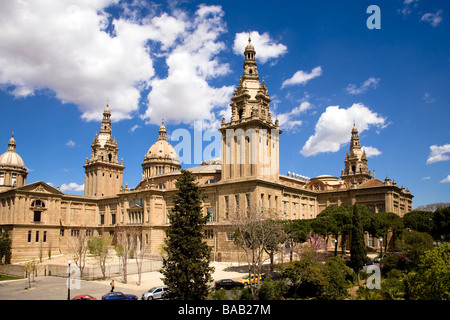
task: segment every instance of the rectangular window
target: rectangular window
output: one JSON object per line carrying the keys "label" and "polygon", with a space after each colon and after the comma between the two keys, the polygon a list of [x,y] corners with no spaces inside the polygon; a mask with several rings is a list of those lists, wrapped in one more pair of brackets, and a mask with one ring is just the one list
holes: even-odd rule
{"label": "rectangular window", "polygon": [[43,236],[43,242],[46,242],[47,235],[47,231],[44,231]]}
{"label": "rectangular window", "polygon": [[114,225],[116,224],[116,214],[111,214],[111,224]]}
{"label": "rectangular window", "polygon": [[238,211],[240,204],[240,197],[239,195],[235,195],[236,208]]}
{"label": "rectangular window", "polygon": [[41,211],[34,211],[34,216],[33,221],[36,222],[41,222]]}
{"label": "rectangular window", "polygon": [[247,194],[246,196],[247,208],[250,208],[250,194]]}
{"label": "rectangular window", "polygon": [[32,231],[28,231],[28,242],[31,242]]}
{"label": "rectangular window", "polygon": [[208,221],[209,222],[214,222],[215,220],[214,221],[215,217],[214,216],[215,212],[214,208],[207,208],[207,212],[209,216]]}
{"label": "rectangular window", "polygon": [[104,225],[104,215],[102,215],[104,214],[100,215],[100,224],[103,225]]}
{"label": "rectangular window", "polygon": [[36,231],[35,238],[35,242],[39,242],[39,231]]}
{"label": "rectangular window", "polygon": [[204,233],[206,239],[213,239],[214,234],[213,230],[205,230]]}
{"label": "rectangular window", "polygon": [[231,232],[227,232],[227,241],[233,241],[233,233]]}

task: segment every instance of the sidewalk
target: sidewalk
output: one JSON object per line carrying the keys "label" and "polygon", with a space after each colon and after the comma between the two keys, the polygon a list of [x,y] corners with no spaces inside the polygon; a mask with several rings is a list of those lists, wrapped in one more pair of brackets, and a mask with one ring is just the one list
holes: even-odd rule
{"label": "sidewalk", "polygon": [[[68,295],[67,278],[46,276],[48,277],[40,277],[36,278],[36,282],[32,284],[32,288],[28,290],[28,279],[13,280],[0,282],[0,300],[66,300]],[[141,274],[141,284],[137,285],[138,275],[129,275],[127,278],[127,284],[121,283],[120,277],[115,277],[115,291],[136,295],[140,301],[143,292],[155,286],[163,285],[162,276],[160,272],[154,271]],[[71,285],[70,295],[71,299],[77,295],[85,294],[89,294],[100,300],[102,296],[110,291],[110,285],[111,279],[106,280],[92,281],[80,280]],[[229,267],[235,266],[237,264],[213,262],[210,264],[216,269],[212,276],[214,281],[222,279],[239,279],[246,274],[246,270],[228,271]]]}

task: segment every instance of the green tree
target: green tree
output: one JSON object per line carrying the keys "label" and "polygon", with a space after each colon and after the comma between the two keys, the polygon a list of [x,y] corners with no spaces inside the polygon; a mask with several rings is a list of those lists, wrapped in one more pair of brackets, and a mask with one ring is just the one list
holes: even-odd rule
{"label": "green tree", "polygon": [[[351,218],[352,207],[348,206],[332,207],[330,206],[325,209],[318,215],[317,219],[321,219],[327,217],[332,218],[329,220],[323,221],[322,226],[329,228],[329,232],[334,235],[337,240],[340,235],[342,238],[341,242],[342,252],[343,256],[345,252],[347,236],[351,233],[352,229],[352,216]],[[313,223],[312,221],[312,227],[315,228],[317,227],[317,222]],[[318,229],[317,233],[321,233]]]}
{"label": "green tree", "polygon": [[267,238],[264,244],[264,251],[269,255],[270,263],[270,272],[273,272],[274,268],[274,261],[275,253],[279,251],[280,245],[286,241],[287,235],[284,230],[282,222],[278,220],[269,219],[264,221],[265,227],[268,232],[271,236]]}
{"label": "green tree", "polygon": [[3,231],[0,236],[0,265],[4,256],[5,257],[5,261],[4,259],[5,264],[9,264],[10,263],[11,253],[11,239],[9,238],[9,234],[7,231]]}
{"label": "green tree", "polygon": [[450,207],[445,207],[447,208],[441,208],[436,210],[433,214],[433,222],[434,226],[433,233],[435,239],[441,240],[446,238],[450,236]]}
{"label": "green tree", "polygon": [[433,241],[432,237],[428,233],[415,231],[414,230],[410,231],[405,231],[402,235],[400,239],[396,242],[396,246],[405,254],[408,262],[408,269],[416,269],[419,264],[421,260],[422,255],[433,247]]}
{"label": "green tree", "polygon": [[163,266],[161,271],[164,277],[163,281],[169,288],[168,299],[177,300],[197,300],[206,299],[208,295],[208,284],[212,279],[211,274],[215,268],[209,267],[211,249],[203,240],[203,228],[206,224],[209,217],[202,214],[202,195],[194,176],[188,170],[182,170],[181,175],[175,184],[177,191],[173,197],[174,209],[169,215],[170,224],[167,230],[167,236],[165,240],[166,255],[163,259]]}
{"label": "green tree", "polygon": [[350,268],[345,265],[345,261],[340,257],[330,257],[332,258],[327,259],[326,264],[326,271],[325,269],[326,281],[324,293],[323,298],[329,300],[337,300],[344,299],[348,297],[348,290],[351,286],[352,272]]}
{"label": "green tree", "polygon": [[410,299],[417,300],[450,300],[450,243],[445,243],[430,250],[425,253],[417,271],[411,272],[405,277],[407,295]]}
{"label": "green tree", "polygon": [[108,250],[112,242],[111,236],[106,239],[102,237],[91,237],[88,241],[88,249],[91,254],[96,258],[99,264],[103,277],[104,278],[106,278],[106,262],[108,255]]}
{"label": "green tree", "polygon": [[365,207],[355,204],[353,207],[352,224],[351,245],[350,256],[351,265],[353,269],[357,275],[359,281],[359,273],[362,269],[367,259],[367,254],[366,247],[364,239],[364,235],[363,226],[361,220],[360,211],[364,210]]}
{"label": "green tree", "polygon": [[326,284],[325,271],[325,265],[320,262],[311,255],[306,255],[300,260],[298,260],[281,267],[283,278],[287,279],[290,286],[289,295],[298,298],[317,297],[322,295]]}
{"label": "green tree", "polygon": [[422,211],[414,210],[409,212],[404,215],[403,220],[405,228],[412,229],[421,232],[432,233],[433,229],[433,213],[429,211]]}
{"label": "green tree", "polygon": [[295,219],[297,220],[288,220],[284,221],[284,227],[283,229],[286,235],[286,243],[289,249],[290,258],[290,262],[293,262],[293,257],[294,247],[301,243],[307,242],[307,236],[310,232],[311,228],[308,220],[301,220]]}
{"label": "green tree", "polygon": [[378,217],[378,228],[374,235],[383,237],[384,252],[387,252],[388,244],[389,246],[388,239],[388,235],[391,234],[392,236],[390,242],[394,244],[396,240],[399,236],[404,230],[404,226],[402,218],[396,214],[392,212],[381,212],[376,214]]}
{"label": "green tree", "polygon": [[284,296],[288,291],[288,286],[285,280],[284,279],[274,280],[269,278],[263,281],[262,281],[260,289],[258,295],[259,300],[281,300],[285,297]]}

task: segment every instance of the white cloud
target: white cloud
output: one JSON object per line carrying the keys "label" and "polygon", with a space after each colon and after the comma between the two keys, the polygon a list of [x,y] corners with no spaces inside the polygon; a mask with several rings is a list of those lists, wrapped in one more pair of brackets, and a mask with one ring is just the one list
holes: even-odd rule
{"label": "white cloud", "polygon": [[403,16],[407,16],[407,15],[411,14],[412,10],[412,8],[417,7],[417,4],[419,0],[404,0],[402,9],[400,10],[401,9],[397,10],[403,14]]}
{"label": "white cloud", "polygon": [[[259,62],[263,64],[272,59],[275,59],[287,53],[287,47],[280,43],[275,43],[268,33],[258,34],[260,33],[256,31],[250,32],[251,42],[255,49],[256,53],[256,58]],[[238,55],[243,55],[245,48],[248,43],[249,35],[248,31],[236,34],[233,46],[233,52]]]}
{"label": "white cloud", "polygon": [[79,192],[84,191],[84,184],[82,185],[77,184],[77,183],[72,182],[68,184],[62,184],[60,188],[61,192],[74,191]]}
{"label": "white cloud", "polygon": [[381,151],[374,147],[370,146],[362,146],[361,148],[365,150],[366,155],[369,159],[369,157],[377,156],[381,154]]}
{"label": "white cloud", "polygon": [[436,102],[436,99],[434,97],[430,96],[430,94],[426,92],[424,95],[423,100],[426,102],[424,103],[430,104]]}
{"label": "white cloud", "polygon": [[135,124],[137,125],[135,125],[129,129],[129,132],[133,133],[134,131],[141,127],[142,126]]}
{"label": "white cloud", "polygon": [[[320,117],[315,127],[315,132],[313,136],[310,136],[300,152],[305,156],[310,156],[325,152],[335,152],[339,151],[341,147],[350,141],[350,134],[354,120],[360,134],[373,126],[381,128],[385,127],[386,123],[386,119],[377,113],[372,111],[361,103],[356,103],[347,109],[342,109],[337,106],[331,106],[327,107],[324,113]],[[377,153],[374,148],[365,151]]]}
{"label": "white cloud", "polygon": [[421,17],[421,21],[423,21],[429,23],[434,27],[437,27],[442,21],[442,10],[439,10],[435,13],[426,13]]}
{"label": "white cloud", "polygon": [[162,117],[170,123],[191,123],[195,120],[202,120],[209,124],[217,121],[214,109],[226,108],[230,102],[233,91],[233,86],[224,86],[216,88],[209,84],[208,80],[227,74],[230,70],[228,64],[219,61],[217,54],[225,49],[225,43],[218,41],[218,37],[227,30],[222,18],[224,14],[220,6],[206,6],[202,5],[196,12],[192,22],[186,22],[186,29],[182,35],[183,41],[175,46],[167,55],[166,62],[168,69],[168,74],[166,78],[155,78],[150,81],[152,89],[148,96],[148,108],[142,117],[147,123],[160,124]]}
{"label": "white cloud", "polygon": [[450,175],[447,176],[447,177],[440,181],[440,183],[450,183]]}
{"label": "white cloud", "polygon": [[319,66],[310,71],[312,73],[308,73],[304,71],[300,70],[295,73],[291,78],[284,81],[282,85],[282,89],[283,88],[288,85],[303,84],[305,84],[312,79],[321,76],[322,72],[322,68]]}
{"label": "white cloud", "polygon": [[303,122],[300,120],[295,120],[294,118],[312,108],[312,105],[307,101],[302,101],[300,105],[297,107],[293,108],[290,112],[277,114],[278,113],[273,112],[274,116],[278,119],[280,128],[286,130],[290,130],[298,126],[301,126]]}
{"label": "white cloud", "polygon": [[427,160],[427,164],[429,164],[442,161],[446,161],[450,160],[450,144],[446,144],[441,146],[434,145],[430,146],[431,153],[430,154]]}
{"label": "white cloud", "polygon": [[[0,2],[0,68],[0,84],[5,84],[11,94],[20,97],[24,97],[35,94],[39,90],[50,89],[61,102],[77,104],[82,113],[82,118],[89,120],[99,120],[108,98],[110,102],[110,108],[114,115],[113,120],[129,118],[137,111],[140,97],[140,89],[149,85],[149,81],[154,75],[153,64],[147,44],[148,40],[158,41],[162,43],[162,48],[169,48],[184,29],[184,22],[165,14],[138,24],[130,20],[120,19],[112,19],[104,9],[109,6],[117,4],[119,0],[106,0],[78,1],[75,6],[71,0],[51,1],[4,1]],[[106,33],[109,18],[114,34]]]}
{"label": "white cloud", "polygon": [[364,93],[370,88],[377,88],[378,85],[380,80],[379,78],[370,77],[361,85],[358,88],[357,86],[353,84],[349,84],[346,89],[348,93],[355,95]]}
{"label": "white cloud", "polygon": [[69,140],[65,145],[71,148],[73,148],[76,144],[73,140]]}

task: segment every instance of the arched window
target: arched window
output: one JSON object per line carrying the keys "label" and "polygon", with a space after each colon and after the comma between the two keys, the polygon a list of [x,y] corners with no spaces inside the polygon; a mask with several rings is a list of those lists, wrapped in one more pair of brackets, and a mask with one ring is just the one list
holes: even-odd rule
{"label": "arched window", "polygon": [[46,210],[45,208],[45,204],[43,201],[39,200],[34,200],[31,204],[31,208],[33,211],[33,222],[37,222],[39,223],[41,222],[42,212]]}
{"label": "arched window", "polygon": [[243,116],[244,109],[242,107],[238,112],[239,120],[241,120]]}
{"label": "arched window", "polygon": [[45,208],[45,203],[43,201],[39,200],[35,200],[31,203],[31,207],[38,207]]}
{"label": "arched window", "polygon": [[144,202],[143,200],[138,198],[139,199],[135,199],[131,201],[130,202],[129,206],[130,208],[136,205],[142,207],[144,207]]}

